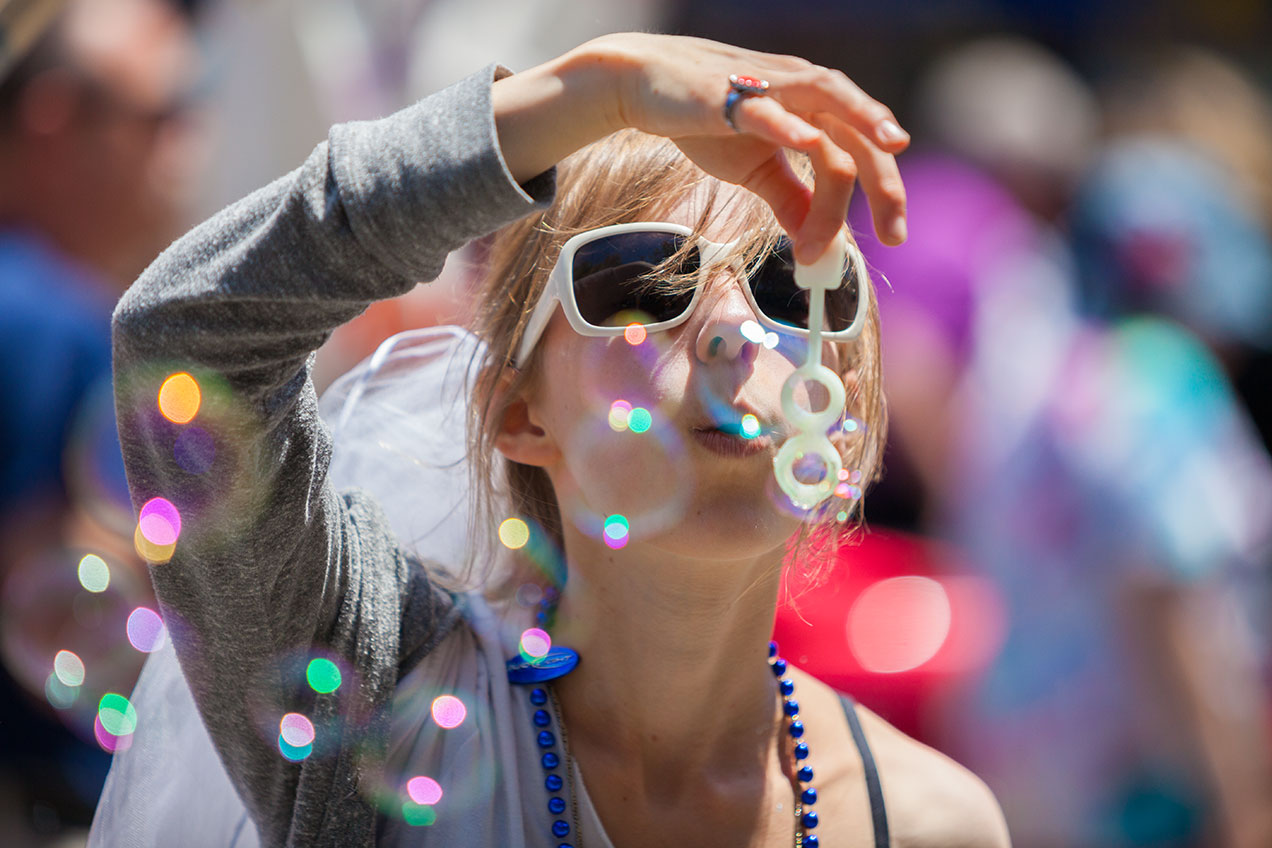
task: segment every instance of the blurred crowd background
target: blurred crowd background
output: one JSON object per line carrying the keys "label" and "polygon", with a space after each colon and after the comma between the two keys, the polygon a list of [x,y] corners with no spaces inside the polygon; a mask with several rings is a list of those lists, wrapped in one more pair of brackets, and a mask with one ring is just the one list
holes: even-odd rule
{"label": "blurred crowd background", "polygon": [[[522,69],[602,32],[639,28],[707,36],[839,67],[895,110],[916,141],[901,163],[910,196],[910,241],[899,250],[879,247],[859,206],[851,218],[878,282],[891,426],[885,481],[864,500],[869,533],[840,553],[831,582],[781,609],[776,633],[789,657],[983,776],[1000,798],[1018,847],[1272,846],[1272,394],[1272,49],[1272,7],[1264,0],[788,0],[16,0],[0,0],[0,842],[10,846],[82,845],[113,750],[131,739],[126,706],[108,715],[103,696],[129,692],[143,659],[165,639],[141,560],[117,449],[110,389],[109,317],[114,301],[145,264],[187,226],[298,164],[333,122],[383,115],[494,60]],[[315,377],[324,386],[400,328],[464,321],[467,287],[479,256],[453,256],[440,282],[375,307],[336,334],[320,354]],[[838,493],[851,503],[861,496],[852,479]]]}

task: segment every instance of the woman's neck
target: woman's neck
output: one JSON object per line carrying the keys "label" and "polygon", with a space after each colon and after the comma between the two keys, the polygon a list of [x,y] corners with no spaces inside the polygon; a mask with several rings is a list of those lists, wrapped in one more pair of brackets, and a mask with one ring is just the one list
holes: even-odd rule
{"label": "woman's neck", "polygon": [[695,560],[644,545],[612,551],[588,538],[566,538],[571,562],[568,586],[559,605],[552,640],[575,649],[582,655],[578,669],[555,683],[572,747],[586,747],[595,756],[626,770],[637,783],[669,793],[679,792],[683,782],[714,774],[736,775],[773,761],[781,721],[775,680],[765,660],[774,617],[782,548],[748,561]]}

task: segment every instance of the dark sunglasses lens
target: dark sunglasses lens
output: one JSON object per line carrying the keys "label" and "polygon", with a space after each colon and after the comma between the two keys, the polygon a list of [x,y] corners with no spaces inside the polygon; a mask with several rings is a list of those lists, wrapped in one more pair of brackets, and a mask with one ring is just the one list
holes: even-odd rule
{"label": "dark sunglasses lens", "polygon": [[572,271],[574,297],[583,319],[594,326],[624,326],[632,323],[651,324],[674,319],[689,310],[694,289],[667,291],[660,289],[651,275],[679,254],[673,273],[696,275],[700,261],[696,247],[680,252],[686,239],[678,234],[654,232],[631,232],[602,237],[579,247],[573,258]]}
{"label": "dark sunglasses lens", "polygon": [[[788,240],[782,239],[773,253],[762,262],[750,279],[751,288],[757,305],[764,315],[777,323],[801,329],[808,329],[809,291],[798,287],[794,279],[794,263],[792,249]],[[827,292],[824,330],[837,332],[849,329],[857,313],[858,283],[856,276],[856,263],[850,262],[842,286]]]}

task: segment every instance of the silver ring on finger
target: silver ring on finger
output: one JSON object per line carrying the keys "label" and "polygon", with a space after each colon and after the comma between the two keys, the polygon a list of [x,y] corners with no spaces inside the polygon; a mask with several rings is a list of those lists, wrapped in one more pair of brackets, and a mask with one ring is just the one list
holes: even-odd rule
{"label": "silver ring on finger", "polygon": [[723,109],[724,118],[728,125],[736,132],[741,132],[734,121],[733,112],[738,103],[742,100],[751,97],[766,95],[770,86],[768,81],[760,78],[747,75],[732,74],[729,78],[730,90],[726,97]]}

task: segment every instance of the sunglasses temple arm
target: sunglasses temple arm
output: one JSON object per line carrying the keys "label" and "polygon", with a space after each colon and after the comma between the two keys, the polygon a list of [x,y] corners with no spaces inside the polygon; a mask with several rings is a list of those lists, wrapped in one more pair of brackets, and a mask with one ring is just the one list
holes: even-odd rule
{"label": "sunglasses temple arm", "polygon": [[558,293],[560,286],[560,273],[562,265],[558,264],[553,270],[528,321],[512,365],[516,368],[521,368],[543,334],[560,299]]}

